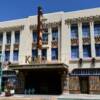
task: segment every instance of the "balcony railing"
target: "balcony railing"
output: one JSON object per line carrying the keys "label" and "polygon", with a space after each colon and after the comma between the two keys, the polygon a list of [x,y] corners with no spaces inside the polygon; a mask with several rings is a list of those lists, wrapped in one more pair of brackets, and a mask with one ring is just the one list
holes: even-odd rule
{"label": "balcony railing", "polygon": [[42,41],[43,46],[44,45],[47,45],[48,43],[48,41]]}
{"label": "balcony railing", "polygon": [[52,48],[57,47],[58,47],[58,41],[57,40],[53,40],[51,43],[52,43]]}
{"label": "balcony railing", "polygon": [[10,51],[11,44],[5,44],[5,51]]}
{"label": "balcony railing", "polygon": [[83,44],[90,44],[91,40],[90,41],[90,37],[83,37],[82,41],[83,39]]}
{"label": "balcony railing", "polygon": [[96,43],[100,43],[100,35],[96,36],[95,37],[95,41]]}
{"label": "balcony railing", "polygon": [[16,42],[13,46],[14,50],[19,50],[19,44],[17,43]]}
{"label": "balcony railing", "polygon": [[79,43],[79,42],[78,38],[74,38],[72,39],[71,40],[71,45],[78,45]]}

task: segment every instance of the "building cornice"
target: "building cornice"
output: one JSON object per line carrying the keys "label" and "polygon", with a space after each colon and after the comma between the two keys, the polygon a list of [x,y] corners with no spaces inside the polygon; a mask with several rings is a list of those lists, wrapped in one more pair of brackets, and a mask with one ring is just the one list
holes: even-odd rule
{"label": "building cornice", "polygon": [[23,30],[24,29],[24,25],[19,25],[17,26],[12,26],[4,27],[0,27],[0,32],[3,31],[1,32],[6,31],[19,30]]}
{"label": "building cornice", "polygon": [[82,22],[87,22],[96,21],[100,21],[100,15],[95,15],[97,16],[93,16],[85,17],[87,16],[75,18],[69,18],[65,20],[65,24],[73,23]]}
{"label": "building cornice", "polygon": [[[54,22],[44,23],[43,26],[44,29],[50,27],[55,27],[61,25],[61,21],[57,22]],[[37,24],[33,24],[35,25],[30,25],[30,29],[32,30],[33,29],[37,29]]]}

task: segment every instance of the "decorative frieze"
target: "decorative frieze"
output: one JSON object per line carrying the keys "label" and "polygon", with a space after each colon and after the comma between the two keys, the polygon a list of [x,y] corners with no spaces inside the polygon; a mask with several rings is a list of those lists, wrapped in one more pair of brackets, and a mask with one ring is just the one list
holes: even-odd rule
{"label": "decorative frieze", "polygon": [[[42,25],[42,29],[44,29],[50,27],[55,27],[61,25],[61,21],[57,22],[51,22],[45,23]],[[37,24],[33,24],[35,25],[30,25],[30,29],[32,30],[33,29],[37,29]]]}
{"label": "decorative frieze", "polygon": [[17,30],[21,30],[24,29],[24,25],[20,25],[18,26],[14,26],[4,27],[0,27],[0,32],[7,31]]}
{"label": "decorative frieze", "polygon": [[14,48],[13,46],[14,50],[19,50],[19,44],[14,44]]}
{"label": "decorative frieze", "polygon": [[48,41],[42,41],[43,46],[44,45],[47,45],[48,43]]}
{"label": "decorative frieze", "polygon": [[65,20],[65,24],[72,23],[77,23],[81,21],[82,22],[90,22],[94,20],[98,21],[99,20],[100,22],[100,15],[97,15],[93,16],[86,16],[75,18],[69,18]]}
{"label": "decorative frieze", "polygon": [[52,48],[57,48],[58,46],[58,41],[52,41]]}
{"label": "decorative frieze", "polygon": [[71,45],[78,45],[79,44],[79,40],[74,38],[72,39],[71,40]]}
{"label": "decorative frieze", "polygon": [[96,36],[95,39],[95,43],[100,43],[100,36]]}
{"label": "decorative frieze", "polygon": [[83,44],[90,44],[91,40],[90,42],[90,37],[85,37],[87,38],[83,38]]}
{"label": "decorative frieze", "polygon": [[11,45],[10,44],[6,44],[5,47],[5,51],[10,51]]}

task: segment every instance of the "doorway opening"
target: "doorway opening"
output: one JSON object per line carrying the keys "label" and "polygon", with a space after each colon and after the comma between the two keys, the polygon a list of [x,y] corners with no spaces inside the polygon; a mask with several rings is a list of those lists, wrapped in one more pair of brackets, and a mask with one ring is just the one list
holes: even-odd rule
{"label": "doorway opening", "polygon": [[89,94],[89,77],[79,77],[80,85],[80,92],[84,94]]}
{"label": "doorway opening", "polygon": [[62,92],[61,80],[61,76],[58,72],[54,71],[41,71],[37,70],[39,71],[35,70],[37,71],[29,70],[31,71],[28,71],[25,77],[25,90],[33,90],[34,94],[52,94],[50,95],[54,94],[53,95],[57,94],[61,94]]}

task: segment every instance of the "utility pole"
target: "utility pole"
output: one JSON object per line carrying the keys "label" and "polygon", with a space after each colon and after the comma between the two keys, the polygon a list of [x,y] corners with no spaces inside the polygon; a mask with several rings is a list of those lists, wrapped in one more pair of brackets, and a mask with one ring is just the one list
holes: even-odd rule
{"label": "utility pole", "polygon": [[41,62],[41,57],[42,59],[41,55],[42,57],[42,18],[43,16],[42,7],[39,6],[38,9],[37,24],[37,49],[39,62]]}

